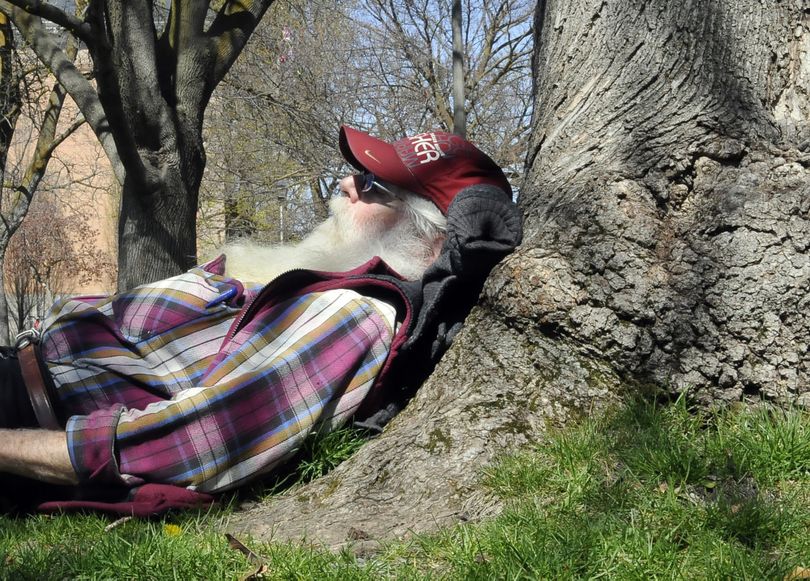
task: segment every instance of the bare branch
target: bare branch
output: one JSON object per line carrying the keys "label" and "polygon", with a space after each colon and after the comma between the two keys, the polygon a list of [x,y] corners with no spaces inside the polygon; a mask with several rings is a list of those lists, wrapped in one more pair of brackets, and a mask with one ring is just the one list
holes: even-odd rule
{"label": "bare branch", "polygon": [[464,50],[462,36],[462,19],[461,0],[453,0],[452,5],[453,61],[453,105],[454,109],[453,120],[453,132],[464,138],[466,137],[466,128],[467,122],[465,108],[464,56]]}
{"label": "bare branch", "polygon": [[0,8],[9,10],[9,16],[42,62],[49,68],[59,82],[71,96],[83,114],[86,120],[97,136],[110,162],[117,179],[123,184],[125,177],[125,170],[119,156],[106,114],[99,100],[96,90],[57,44],[54,36],[45,29],[40,18],[10,4],[5,0],[0,0]]}
{"label": "bare branch", "polygon": [[5,179],[6,163],[17,120],[21,111],[21,98],[18,81],[13,71],[13,29],[5,14],[0,13],[0,93],[2,97],[0,105],[2,109],[0,117],[0,179]]}
{"label": "bare branch", "polygon": [[72,34],[83,41],[87,46],[93,46],[96,42],[91,25],[49,3],[38,0],[3,0],[0,4],[0,9],[9,14],[10,10],[8,5],[12,5],[33,15],[47,20],[59,25]]}
{"label": "bare branch", "polygon": [[61,133],[53,138],[53,139],[45,152],[51,156],[55,149],[60,145],[81,127],[86,121],[83,116],[80,115]]}

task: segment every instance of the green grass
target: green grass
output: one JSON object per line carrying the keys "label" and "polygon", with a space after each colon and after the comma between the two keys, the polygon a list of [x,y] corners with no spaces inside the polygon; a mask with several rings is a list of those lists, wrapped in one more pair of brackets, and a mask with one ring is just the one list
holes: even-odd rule
{"label": "green grass", "polygon": [[[797,566],[810,567],[810,418],[806,412],[744,409],[720,414],[691,412],[682,400],[662,408],[642,402],[549,435],[545,444],[503,459],[482,475],[487,486],[506,501],[503,514],[487,522],[460,526],[385,547],[375,556],[357,559],[348,552],[337,554],[282,544],[264,545],[249,539],[240,539],[263,558],[268,567],[262,578],[275,579],[580,579],[783,579]],[[24,520],[0,519],[0,579],[239,579],[256,571],[257,565],[235,550],[216,531],[229,509],[209,513],[173,515],[152,522],[130,521],[105,532],[109,520],[94,516],[35,517]],[[360,443],[356,433],[346,431],[309,442],[312,457],[300,466],[296,479],[314,479],[356,450]]]}
{"label": "green grass", "polygon": [[96,516],[65,516],[55,517],[39,516],[23,520],[6,519],[0,522],[0,578],[41,580],[66,579],[230,579],[239,571],[245,570],[246,562],[242,555],[230,549],[219,533],[213,532],[221,517],[217,513],[177,519],[169,518],[164,521],[128,521],[108,531],[104,531],[111,520]]}
{"label": "green grass", "polygon": [[297,467],[298,481],[303,482],[308,482],[325,474],[355,453],[363,444],[365,440],[362,436],[362,432],[353,429],[343,428],[326,434],[322,436],[311,437],[305,442],[302,457]]}
{"label": "green grass", "polygon": [[527,578],[706,579],[781,579],[797,565],[810,566],[810,426],[806,412],[745,411],[717,416],[689,413],[682,401],[663,409],[640,403],[611,416],[558,433],[543,448],[508,459],[490,471],[488,480],[497,492],[513,500],[500,518],[475,528],[473,536],[458,530],[446,533],[428,552],[452,563],[453,578]]}

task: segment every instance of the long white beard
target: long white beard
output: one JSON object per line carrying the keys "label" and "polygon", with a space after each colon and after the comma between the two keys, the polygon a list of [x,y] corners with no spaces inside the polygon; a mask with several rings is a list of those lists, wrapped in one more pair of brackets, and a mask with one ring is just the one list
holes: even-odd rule
{"label": "long white beard", "polygon": [[364,263],[375,256],[379,256],[392,268],[406,279],[419,279],[433,258],[432,247],[423,241],[405,215],[393,226],[372,222],[359,223],[352,219],[348,198],[335,198],[330,203],[333,214],[301,242],[290,245],[265,246],[248,241],[227,244],[220,250],[227,255],[226,275],[248,282],[266,283],[283,273],[298,268],[339,272],[350,270]]}

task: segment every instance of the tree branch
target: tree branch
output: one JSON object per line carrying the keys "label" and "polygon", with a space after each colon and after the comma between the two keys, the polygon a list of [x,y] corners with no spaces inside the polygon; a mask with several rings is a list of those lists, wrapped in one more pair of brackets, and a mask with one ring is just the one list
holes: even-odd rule
{"label": "tree branch", "polygon": [[84,42],[88,46],[94,45],[96,41],[93,31],[92,26],[86,22],[57,8],[52,4],[38,0],[4,0],[0,5],[0,9],[8,14],[10,8],[3,5],[12,5],[33,15],[47,20],[59,25]]}
{"label": "tree branch", "polygon": [[[0,13],[0,94],[2,98],[0,102],[0,149],[0,181],[5,181],[6,167],[10,147],[21,108],[21,100],[19,83],[14,73],[12,53],[14,42],[12,25],[4,13]],[[2,201],[0,197],[0,210],[2,207]]]}
{"label": "tree branch", "polygon": [[209,28],[207,35],[213,42],[213,49],[216,60],[210,80],[210,91],[222,80],[245,45],[248,39],[268,8],[274,0],[227,0],[223,5]]}
{"label": "tree branch", "polygon": [[52,154],[54,150],[83,125],[87,122],[82,115],[80,115],[60,134],[54,137],[46,153]]}
{"label": "tree branch", "polygon": [[[162,95],[158,77],[156,47],[156,35],[153,22],[151,0],[129,0],[125,2],[107,1],[106,12],[112,51],[117,73],[107,83],[114,83],[119,95],[125,118],[130,121],[129,131],[139,144],[154,142],[153,149],[158,150],[164,145],[161,129],[166,127],[166,95]],[[172,102],[174,96],[168,96]]]}
{"label": "tree branch", "polygon": [[[47,106],[44,112],[43,118],[39,128],[37,142],[33,156],[22,182],[29,192],[35,192],[44,175],[53,152],[58,145],[56,141],[56,132],[67,91],[57,81],[50,93]],[[75,61],[78,51],[78,42],[75,36],[69,35],[64,55],[72,62]]]}
{"label": "tree branch", "polygon": [[46,65],[60,83],[71,96],[98,138],[110,162],[117,179],[123,184],[126,173],[112,135],[107,117],[95,89],[64,52],[59,48],[53,35],[46,31],[39,17],[28,13],[4,0],[0,0],[0,9],[8,12],[9,16],[42,62]]}
{"label": "tree branch", "polygon": [[[453,117],[446,93],[440,82],[435,69],[436,59],[433,54],[423,55],[412,47],[407,33],[401,21],[398,17],[392,0],[389,0],[390,18],[384,25],[398,40],[407,60],[424,80],[432,95],[432,99],[427,104],[433,111],[435,118],[447,128],[452,127]],[[414,25],[427,43],[423,50],[432,50],[432,38],[429,32],[428,14],[423,14],[424,21],[422,28]]]}

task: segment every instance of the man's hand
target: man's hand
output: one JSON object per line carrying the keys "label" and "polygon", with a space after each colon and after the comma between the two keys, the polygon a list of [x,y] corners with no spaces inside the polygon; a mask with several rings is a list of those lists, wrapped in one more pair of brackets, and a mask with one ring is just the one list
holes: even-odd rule
{"label": "man's hand", "polygon": [[0,471],[55,484],[68,485],[78,483],[78,479],[69,457],[65,432],[39,429],[21,430],[0,429]]}

